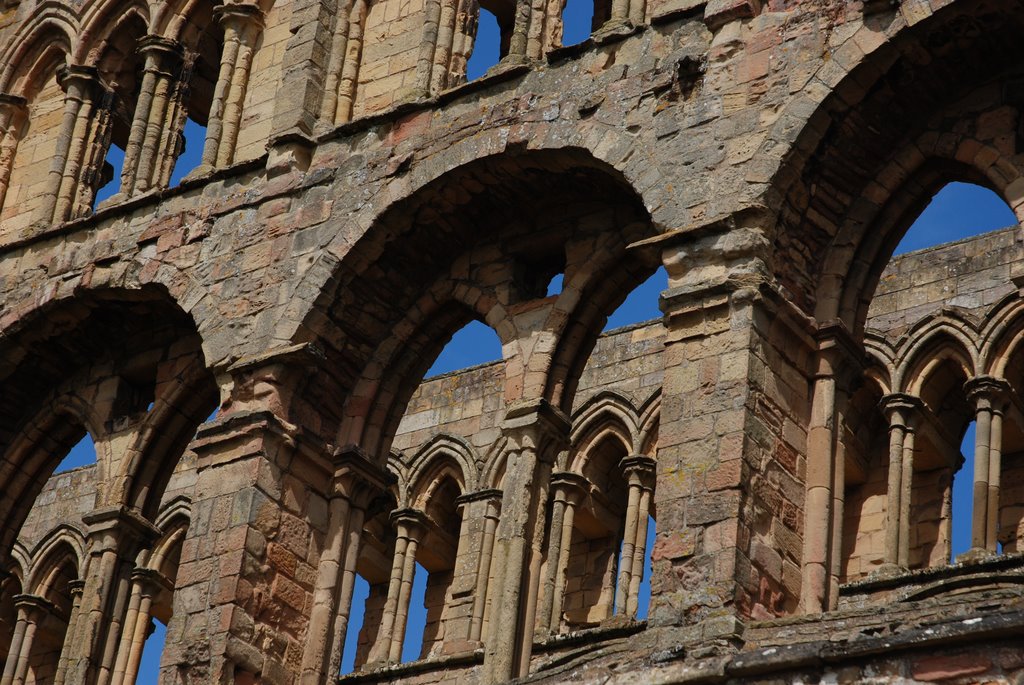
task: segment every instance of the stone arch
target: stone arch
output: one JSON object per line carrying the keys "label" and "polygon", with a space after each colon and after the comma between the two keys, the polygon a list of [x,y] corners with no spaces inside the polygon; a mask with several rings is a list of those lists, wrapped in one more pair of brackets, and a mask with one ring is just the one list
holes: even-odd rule
{"label": "stone arch", "polygon": [[896,372],[897,360],[897,352],[890,342],[883,336],[868,330],[865,336],[865,351],[868,361],[865,371],[865,377],[874,381],[883,391],[883,395],[894,391],[893,379]]}
{"label": "stone arch", "polygon": [[901,350],[893,382],[894,386],[901,391],[917,396],[930,373],[941,363],[948,360],[960,367],[966,379],[974,378],[978,365],[978,356],[973,336],[967,334],[964,328],[974,329],[969,323],[947,316],[926,321],[908,332]]}
{"label": "stone arch", "polygon": [[605,391],[588,400],[573,416],[573,426],[570,438],[572,446],[572,460],[567,466],[569,470],[575,473],[582,473],[582,467],[589,449],[606,438],[617,439],[628,453],[632,452],[639,441],[639,432],[637,412],[628,399],[612,391]]}
{"label": "stone arch", "polygon": [[0,56],[0,64],[4,65],[0,75],[0,92],[31,98],[32,91],[26,91],[26,83],[31,84],[38,82],[41,73],[51,73],[58,65],[52,62],[57,52],[66,59],[72,54],[72,47],[78,34],[78,19],[69,10],[54,2],[47,2],[26,22],[18,27]]}
{"label": "stone arch", "polygon": [[[3,417],[0,421],[0,469],[12,475],[2,514],[3,527],[2,550],[8,549],[28,510],[58,460],[85,432],[58,420],[57,410],[72,411],[77,400],[54,404],[53,397],[72,396],[86,388],[97,399],[101,384],[107,394],[83,411],[90,428],[101,463],[114,457],[104,453],[104,439],[112,432],[137,431],[150,423],[156,430],[180,429],[178,436],[135,436],[134,447],[144,451],[152,443],[166,443],[144,456],[159,456],[159,461],[177,461],[179,454],[171,455],[168,450],[185,446],[202,417],[189,407],[188,391],[178,393],[175,400],[186,405],[149,414],[146,407],[157,395],[168,398],[161,391],[192,363],[204,374],[200,340],[193,322],[162,289],[146,288],[135,291],[120,289],[81,292],[69,298],[55,300],[23,314],[0,337],[4,362],[0,366],[0,393]],[[147,483],[135,479],[134,488],[160,488],[159,465],[142,463],[154,479]],[[196,422],[188,427],[174,412],[179,409]],[[209,374],[205,383],[209,399],[216,397]],[[204,382],[191,385],[193,394],[203,388]],[[118,451],[117,457],[131,457]]]}
{"label": "stone arch", "polygon": [[[411,373],[413,366],[429,366],[428,348],[476,316],[494,327],[506,350],[507,401],[526,394],[543,396],[557,347],[585,347],[592,342],[566,328],[570,322],[588,320],[586,297],[598,287],[597,265],[605,264],[604,277],[625,258],[625,245],[651,227],[646,210],[620,174],[579,149],[496,154],[448,171],[389,208],[347,254],[330,279],[297,335],[300,341],[322,338],[329,359],[349,340],[345,359],[338,358],[342,387],[371,389],[374,399],[355,392],[344,417],[346,427],[338,440],[343,443],[360,442],[370,453],[386,453],[393,428],[381,423],[389,415],[395,422],[422,373]],[[477,227],[502,214],[496,208],[512,204],[521,208],[527,195],[538,217],[549,203],[600,196],[608,212],[607,231],[593,230],[609,256],[566,253],[576,225],[569,217],[562,220],[561,235],[553,230],[540,241],[532,232],[534,215],[480,236]],[[516,313],[509,308],[544,299],[543,286],[564,268],[570,285],[557,297],[531,343],[540,354],[528,355],[513,340],[517,334]],[[379,307],[372,318],[362,315],[346,323],[338,314],[357,303]],[[399,290],[393,276],[397,268],[407,278]],[[371,410],[375,412],[373,433],[365,433]],[[381,359],[394,358],[386,375]],[[459,298],[476,299],[470,308],[459,302]],[[390,353],[409,349],[405,360]],[[575,282],[570,273],[575,267],[582,276]],[[420,349],[407,344],[410,339],[419,341]],[[504,235],[504,246],[491,244]],[[492,263],[489,272],[479,268]],[[473,286],[485,292],[478,297]]]}
{"label": "stone arch", "polygon": [[410,506],[419,507],[422,501],[428,500],[430,494],[427,490],[431,481],[436,480],[436,470],[446,468],[454,473],[463,493],[476,491],[478,487],[477,468],[473,449],[465,440],[455,436],[444,434],[440,434],[435,436],[422,447],[410,461],[411,467],[408,480],[409,484],[407,500]]}
{"label": "stone arch", "polygon": [[74,63],[95,65],[99,57],[99,52],[103,46],[124,22],[127,17],[134,15],[141,18],[148,30],[151,23],[150,4],[144,0],[131,0],[127,3],[117,0],[105,0],[91,5],[82,16],[81,29],[73,53]]}
{"label": "stone arch", "polygon": [[980,339],[979,348],[979,371],[998,378],[1005,378],[1007,365],[1024,341],[1024,302],[1017,293],[1013,293],[997,304],[989,311]]}
{"label": "stone arch", "polygon": [[[947,161],[956,171],[977,170],[970,178],[998,188],[1014,188],[1019,171],[991,157],[990,140],[975,140],[972,126],[950,130],[940,113],[946,110],[964,122],[991,105],[991,97],[983,104],[971,105],[971,93],[983,87],[977,74],[991,75],[988,84],[1022,66],[1012,47],[1016,33],[1024,26],[1024,15],[1015,3],[996,0],[985,3],[956,3],[919,15],[897,15],[897,21],[910,20],[914,25],[890,29],[894,37],[884,41],[876,26],[867,24],[850,37],[852,60],[823,69],[812,79],[820,86],[797,98],[782,115],[760,154],[774,156],[785,150],[769,199],[779,210],[776,238],[778,278],[801,307],[823,321],[839,316],[859,338],[875,280],[894,247],[897,234],[908,226],[906,216],[913,203],[897,195],[909,171],[919,170],[918,187],[928,187],[941,177],[949,181],[949,169],[928,159]],[[845,287],[834,278],[844,261],[859,270]],[[901,161],[908,163],[902,172],[892,165]],[[786,129],[800,133],[780,138]],[[1012,190],[1004,195],[1014,205]]]}
{"label": "stone arch", "polygon": [[85,539],[82,532],[68,524],[62,524],[49,532],[32,550],[30,569],[24,585],[26,593],[47,597],[51,590],[55,574],[59,571],[59,567],[70,561],[78,572],[83,568],[85,557]]}

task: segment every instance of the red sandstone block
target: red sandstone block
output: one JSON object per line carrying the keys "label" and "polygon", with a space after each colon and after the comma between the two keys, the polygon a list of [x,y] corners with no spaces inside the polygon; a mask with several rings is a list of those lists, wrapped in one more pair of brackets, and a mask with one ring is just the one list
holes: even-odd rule
{"label": "red sandstone block", "polygon": [[915,679],[929,682],[939,681],[971,675],[976,675],[988,671],[991,666],[991,662],[986,656],[978,654],[961,654],[953,656],[937,656],[919,660],[913,664],[913,675]]}

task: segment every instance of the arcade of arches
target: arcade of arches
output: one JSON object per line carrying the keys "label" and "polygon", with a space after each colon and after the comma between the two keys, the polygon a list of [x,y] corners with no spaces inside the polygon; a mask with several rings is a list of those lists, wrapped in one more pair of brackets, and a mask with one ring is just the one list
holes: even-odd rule
{"label": "arcade of arches", "polygon": [[[1019,682],[1024,666],[1024,245],[1018,225],[893,259],[897,244],[932,196],[951,180],[984,186],[1024,219],[1024,7],[1019,0],[613,0],[596,4],[591,38],[562,48],[562,0],[369,0],[82,0],[0,0],[0,685],[131,685],[139,680],[153,621],[167,625],[158,674],[162,684],[319,685],[336,682],[472,683],[594,681]],[[501,344],[499,361],[423,380],[447,341],[472,320],[490,328]],[[609,315],[660,267],[669,274],[659,320],[604,333]],[[498,19],[501,61],[478,80],[464,78],[482,7]],[[411,587],[425,575],[422,636],[413,659],[402,659],[411,623],[422,618]],[[118,194],[94,207],[96,190],[111,179],[111,147],[125,150]],[[96,464],[55,473],[65,455],[88,435]],[[186,121],[206,127],[202,150],[183,148]],[[970,472],[971,507],[955,504],[952,482]],[[172,169],[189,154],[198,166],[171,189]],[[339,676],[346,641],[353,643],[354,673]],[[954,530],[969,529],[969,549],[953,550]]]}

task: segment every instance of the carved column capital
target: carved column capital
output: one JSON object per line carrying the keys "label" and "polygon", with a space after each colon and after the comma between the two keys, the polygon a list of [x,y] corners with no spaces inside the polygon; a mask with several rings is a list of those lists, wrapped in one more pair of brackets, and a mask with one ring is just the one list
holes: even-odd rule
{"label": "carved column capital", "polygon": [[559,472],[552,474],[551,485],[553,499],[561,499],[571,506],[576,507],[583,501],[590,489],[590,482],[582,475],[571,472]]}
{"label": "carved column capital", "polygon": [[60,69],[57,75],[58,83],[70,99],[84,100],[94,96],[101,86],[101,82],[96,68],[80,65],[69,65]]}
{"label": "carved column capital", "polygon": [[968,400],[979,410],[986,409],[997,412],[1004,412],[1010,401],[1012,388],[1006,380],[986,375],[976,377],[969,380],[963,385]]}
{"label": "carved column capital", "polygon": [[899,426],[913,430],[916,426],[924,406],[922,401],[918,397],[904,393],[892,393],[883,397],[879,404],[880,409],[884,412],[891,426]]}
{"label": "carved column capital", "polygon": [[[92,553],[98,553],[109,550],[117,551],[123,556],[130,556],[137,545],[148,546],[160,538],[161,530],[134,509],[119,505],[95,510],[83,516],[82,520],[88,527],[87,540],[89,541]],[[128,541],[136,544],[126,545]]]}
{"label": "carved column capital", "polygon": [[377,465],[358,447],[352,445],[336,449],[332,458],[335,468],[331,491],[332,495],[342,497],[350,501],[353,506],[364,510],[368,509],[376,499],[387,496],[389,486],[395,482],[396,478],[392,473]]}
{"label": "carved column capital", "polygon": [[538,458],[542,461],[552,463],[558,452],[568,446],[571,424],[567,416],[559,409],[543,399],[538,399],[514,404],[507,410],[502,426],[504,434],[511,439],[519,449],[532,448],[536,450]]}
{"label": "carved column capital", "polygon": [[250,27],[261,29],[265,26],[265,16],[260,8],[251,4],[222,4],[214,7],[213,14],[216,20],[226,27],[231,27],[239,32]]}
{"label": "carved column capital", "polygon": [[399,532],[400,537],[404,528],[406,538],[420,540],[427,530],[430,522],[422,511],[411,508],[404,508],[392,512],[390,518],[392,523]]}
{"label": "carved column capital", "polygon": [[656,460],[651,457],[644,455],[632,455],[624,458],[619,462],[627,481],[631,484],[635,483],[640,487],[647,490],[653,490],[656,473]]}
{"label": "carved column capital", "polygon": [[46,618],[46,616],[55,611],[54,605],[46,599],[37,595],[29,594],[19,594],[14,597],[14,603],[19,612],[23,613],[28,622],[37,624]]}

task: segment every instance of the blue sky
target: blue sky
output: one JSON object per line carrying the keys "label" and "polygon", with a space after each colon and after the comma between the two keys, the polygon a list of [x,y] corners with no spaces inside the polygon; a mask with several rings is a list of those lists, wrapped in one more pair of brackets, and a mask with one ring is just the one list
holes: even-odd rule
{"label": "blue sky", "polygon": [[[972,185],[955,183],[944,188],[911,227],[897,249],[897,254],[967,237],[1013,224],[1016,220],[1007,206],[992,192]],[[501,358],[500,344],[494,332],[482,323],[473,322],[456,333],[427,374],[434,375]],[[608,329],[659,317],[658,296],[667,284],[667,275],[662,268],[654,276],[629,295],[625,302],[608,320]],[[972,465],[969,458],[954,480],[953,535],[954,555],[969,548]],[[498,26],[492,14],[481,9],[477,46],[468,63],[468,75],[471,80],[477,78],[498,61]],[[425,619],[423,601],[427,572],[417,564],[403,659],[412,660],[418,657]],[[590,34],[592,4],[583,0],[568,0],[564,17],[563,44],[570,45],[586,39]],[[190,119],[185,127],[186,151],[177,162],[172,179],[173,186],[199,163],[205,130]],[[160,623],[146,644],[138,685],[155,685],[165,629]],[[369,587],[360,577],[356,586],[343,672],[351,671],[355,640],[362,621],[362,608]],[[95,452],[87,436],[69,454],[57,470],[62,471],[95,462]],[[118,191],[123,150],[112,148],[107,160],[115,167],[114,179],[97,194],[97,204]],[[973,423],[964,439],[963,452],[969,456],[973,450]],[[649,594],[649,564],[642,589],[644,615]],[[655,531],[652,524],[648,532],[648,550]],[[551,292],[557,292],[562,284],[557,280],[552,283]]]}

